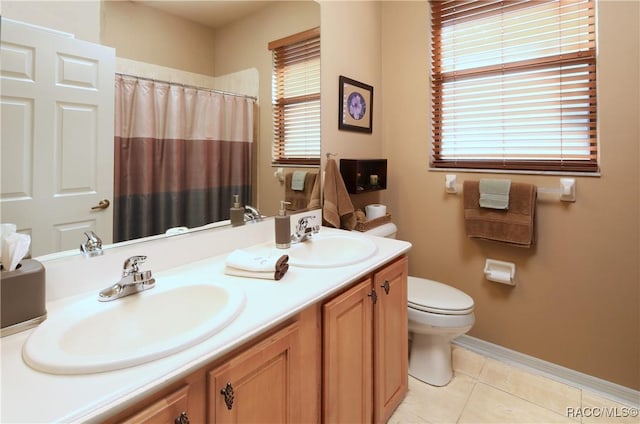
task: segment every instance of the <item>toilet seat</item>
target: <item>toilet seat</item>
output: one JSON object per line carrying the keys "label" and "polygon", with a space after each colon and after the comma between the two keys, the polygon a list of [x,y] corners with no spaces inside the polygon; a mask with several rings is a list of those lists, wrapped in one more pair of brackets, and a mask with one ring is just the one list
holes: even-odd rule
{"label": "toilet seat", "polygon": [[472,312],[474,304],[473,299],[465,293],[453,287],[431,280],[410,276],[408,279],[408,306],[413,309],[437,314],[448,315],[464,315]]}

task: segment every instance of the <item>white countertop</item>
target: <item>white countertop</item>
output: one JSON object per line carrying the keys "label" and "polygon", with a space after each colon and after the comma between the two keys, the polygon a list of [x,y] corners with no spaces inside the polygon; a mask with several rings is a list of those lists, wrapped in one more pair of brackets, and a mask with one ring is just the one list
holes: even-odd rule
{"label": "white countertop", "polygon": [[[273,222],[268,221],[252,228],[241,229],[241,234],[225,231],[160,241],[160,245],[141,244],[122,252],[112,252],[112,258],[104,260],[99,267],[112,266],[135,249],[136,253],[151,251],[157,255],[172,255],[170,259],[162,258],[143,269],[153,269],[158,284],[172,284],[181,281],[198,281],[240,286],[244,289],[247,301],[243,311],[231,324],[209,339],[195,346],[161,359],[137,366],[109,372],[83,375],[56,375],[39,372],[28,367],[22,360],[22,347],[33,329],[1,339],[1,384],[0,423],[88,422],[99,421],[144,398],[159,389],[185,376],[237,347],[309,306],[329,296],[394,258],[408,252],[411,243],[371,236],[377,246],[377,251],[372,257],[353,265],[329,269],[291,267],[281,281],[251,279],[224,275],[224,258],[233,249],[273,241]],[[48,296],[47,309],[49,316],[80,297],[96,297],[95,287],[107,286],[111,275],[100,278],[80,293],[69,288],[69,283],[61,280],[87,274],[71,272],[66,263],[57,262],[47,268],[47,290],[50,286],[49,278],[56,281],[52,288],[53,294]],[[173,313],[188,313],[188,305],[177,305]],[[72,260],[70,265],[90,267],[94,263]],[[329,233],[342,231],[323,227],[320,233]],[[191,254],[184,251],[185,242],[191,249]],[[202,244],[218,247],[203,250]]]}

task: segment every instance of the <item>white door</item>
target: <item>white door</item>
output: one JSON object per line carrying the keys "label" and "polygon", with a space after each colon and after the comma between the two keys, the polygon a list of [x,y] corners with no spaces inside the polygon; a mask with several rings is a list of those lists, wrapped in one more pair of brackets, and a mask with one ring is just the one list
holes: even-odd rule
{"label": "white door", "polygon": [[91,229],[106,243],[112,243],[113,213],[111,207],[91,209],[98,205],[113,202],[114,87],[115,51],[111,48],[79,40],[65,34],[3,19],[1,23],[1,187],[0,202],[2,223],[16,223],[19,232],[31,234],[31,255],[35,257],[62,250],[77,249],[86,238],[83,233]]}

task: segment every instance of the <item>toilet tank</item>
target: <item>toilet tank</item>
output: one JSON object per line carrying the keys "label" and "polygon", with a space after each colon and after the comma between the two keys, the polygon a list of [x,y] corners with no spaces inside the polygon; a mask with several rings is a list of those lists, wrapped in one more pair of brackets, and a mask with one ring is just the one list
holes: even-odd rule
{"label": "toilet tank", "polygon": [[382,237],[395,239],[397,232],[397,226],[393,223],[387,223],[382,225],[375,227],[370,230],[364,232],[365,234],[378,236]]}

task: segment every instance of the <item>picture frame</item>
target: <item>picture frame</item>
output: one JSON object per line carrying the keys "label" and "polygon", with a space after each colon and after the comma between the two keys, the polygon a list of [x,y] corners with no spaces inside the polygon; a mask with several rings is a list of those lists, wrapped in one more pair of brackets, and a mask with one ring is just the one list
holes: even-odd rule
{"label": "picture frame", "polygon": [[338,129],[343,130],[367,133],[372,133],[373,103],[373,87],[363,83],[341,75],[339,77],[339,112]]}

